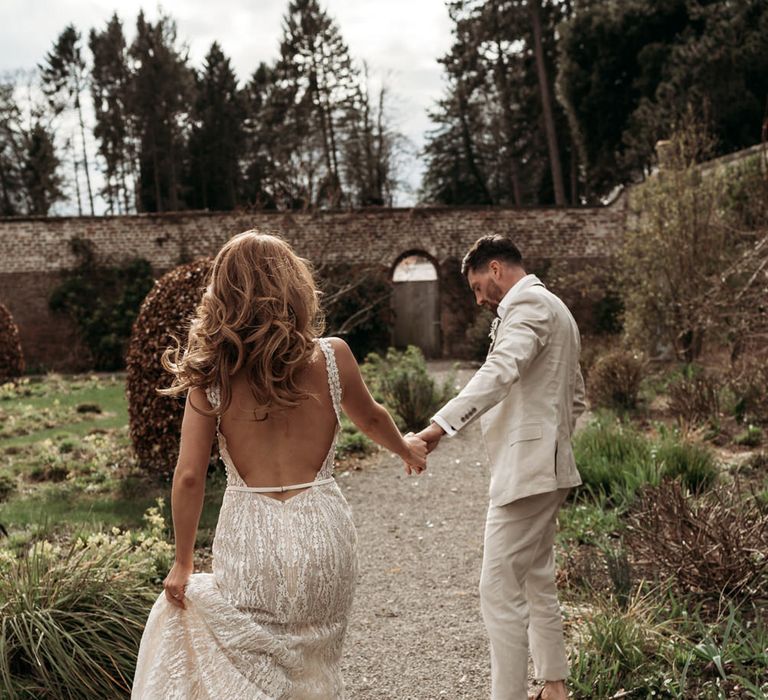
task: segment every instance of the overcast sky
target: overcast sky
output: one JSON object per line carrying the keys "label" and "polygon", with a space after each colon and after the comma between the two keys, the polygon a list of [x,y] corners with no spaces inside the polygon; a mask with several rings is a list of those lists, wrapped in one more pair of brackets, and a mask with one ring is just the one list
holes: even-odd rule
{"label": "overcast sky", "polygon": [[[373,77],[387,81],[391,95],[390,107],[396,123],[418,151],[424,143],[424,133],[431,126],[426,113],[442,92],[442,70],[437,61],[450,47],[451,28],[444,0],[320,0],[322,4],[336,20],[354,58],[368,61]],[[277,57],[283,15],[289,0],[166,0],[159,5],[177,21],[179,39],[187,43],[193,65],[199,68],[212,42],[218,40],[231,60],[242,83],[247,79],[260,61],[272,62]],[[121,18],[127,35],[132,37],[138,10],[143,9],[148,19],[153,20],[158,16],[158,3],[135,0],[104,1],[88,0],[0,0],[0,73],[32,68],[42,60],[63,28],[70,23],[74,23],[87,43],[87,32],[93,27],[102,28],[115,10]],[[407,167],[406,177],[412,187],[419,186],[422,165],[414,159]],[[406,205],[413,203],[412,196],[401,195],[397,204]],[[71,205],[58,207],[56,213],[72,213]]]}

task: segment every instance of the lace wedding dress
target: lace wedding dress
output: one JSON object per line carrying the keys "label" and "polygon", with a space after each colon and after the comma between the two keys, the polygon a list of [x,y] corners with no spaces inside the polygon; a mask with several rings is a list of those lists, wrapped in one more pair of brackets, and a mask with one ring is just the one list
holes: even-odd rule
{"label": "lace wedding dress", "polygon": [[[283,501],[263,494],[245,484],[231,460],[217,419],[219,452],[226,468],[227,482],[212,546],[212,573],[191,574],[185,592],[186,610],[172,605],[162,592],[150,611],[141,641],[131,698],[137,700],[331,700],[345,697],[339,665],[357,571],[357,537],[348,504],[333,477],[333,465],[339,429],[341,390],[332,344],[326,339],[318,340],[325,357],[337,426],[330,451],[310,488]],[[211,404],[218,406],[218,387],[206,391]]]}

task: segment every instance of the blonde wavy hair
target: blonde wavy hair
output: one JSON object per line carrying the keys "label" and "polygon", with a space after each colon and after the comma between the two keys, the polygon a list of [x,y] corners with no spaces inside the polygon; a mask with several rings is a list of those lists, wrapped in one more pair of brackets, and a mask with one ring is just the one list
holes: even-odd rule
{"label": "blonde wavy hair", "polygon": [[287,242],[276,236],[249,230],[234,236],[218,251],[206,280],[207,286],[192,318],[185,349],[174,335],[175,347],[168,347],[161,356],[162,367],[174,375],[171,386],[156,392],[165,395],[179,395],[194,387],[220,386],[221,406],[211,412],[192,406],[200,413],[207,415],[223,414],[232,402],[231,377],[243,367],[254,398],[267,411],[296,406],[311,395],[297,387],[297,374],[305,367],[315,351],[315,341],[324,331],[324,321],[319,302],[320,292],[317,287],[308,261],[298,256]]}

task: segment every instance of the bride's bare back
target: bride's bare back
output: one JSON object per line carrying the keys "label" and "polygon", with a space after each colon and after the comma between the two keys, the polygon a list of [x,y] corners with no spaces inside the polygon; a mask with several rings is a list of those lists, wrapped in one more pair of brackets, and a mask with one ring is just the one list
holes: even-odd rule
{"label": "bride's bare back", "polygon": [[[221,418],[219,429],[226,440],[227,450],[236,469],[247,486],[256,487],[269,487],[305,483],[313,480],[324,461],[333,442],[337,421],[332,402],[326,365],[322,350],[318,345],[310,362],[300,373],[297,384],[311,396],[296,407],[268,412],[264,419],[264,411],[253,398],[244,373],[237,373],[231,381],[232,402]],[[296,495],[299,491],[269,494],[273,497],[287,498]]]}

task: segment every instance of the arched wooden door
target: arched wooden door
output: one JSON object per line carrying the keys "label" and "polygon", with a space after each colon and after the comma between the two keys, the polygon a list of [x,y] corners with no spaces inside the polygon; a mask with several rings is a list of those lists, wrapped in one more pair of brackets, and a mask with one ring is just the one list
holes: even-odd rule
{"label": "arched wooden door", "polygon": [[427,358],[436,358],[441,356],[440,302],[439,293],[439,281],[436,266],[427,255],[415,252],[402,256],[394,267],[392,276],[393,288],[392,302],[394,319],[393,336],[393,345],[401,349],[411,345],[419,347]]}

